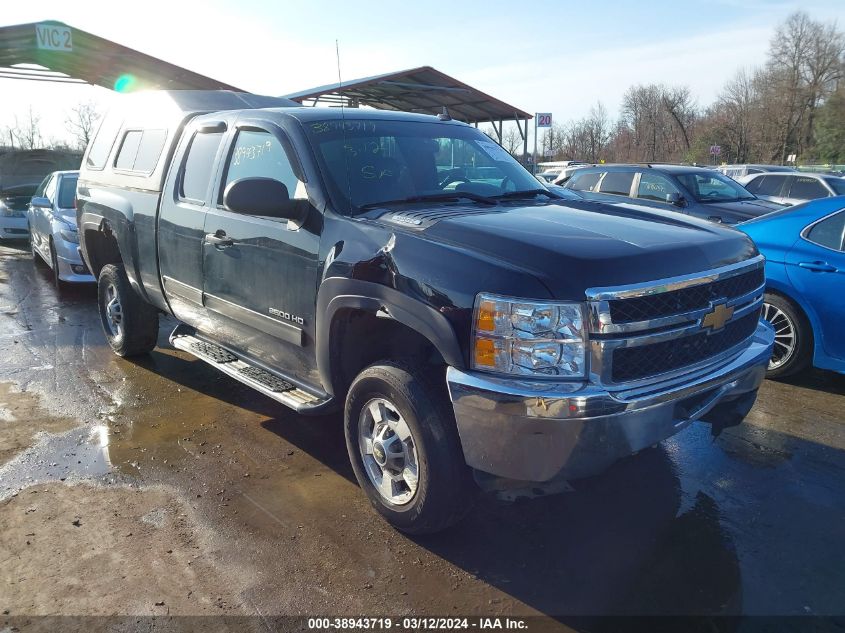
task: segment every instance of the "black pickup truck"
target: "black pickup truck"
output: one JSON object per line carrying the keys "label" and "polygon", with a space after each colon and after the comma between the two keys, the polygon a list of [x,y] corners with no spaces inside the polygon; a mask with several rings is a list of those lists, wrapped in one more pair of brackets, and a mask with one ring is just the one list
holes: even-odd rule
{"label": "black pickup truck", "polygon": [[773,330],[759,319],[764,286],[763,258],[744,234],[702,220],[630,206],[564,199],[546,189],[483,132],[449,118],[370,110],[303,107],[290,101],[230,92],[170,91],[133,96],[106,117],[85,156],[78,186],[78,222],[84,258],[98,279],[99,307],[106,337],[117,355],[148,353],[156,345],[159,312],[179,320],[170,343],[303,415],[342,408],[348,452],[358,480],[374,507],[399,529],[419,533],[442,529],[467,513],[476,490],[552,492],[674,434],[697,419],[719,428],[740,423],[753,404],[771,352]]}

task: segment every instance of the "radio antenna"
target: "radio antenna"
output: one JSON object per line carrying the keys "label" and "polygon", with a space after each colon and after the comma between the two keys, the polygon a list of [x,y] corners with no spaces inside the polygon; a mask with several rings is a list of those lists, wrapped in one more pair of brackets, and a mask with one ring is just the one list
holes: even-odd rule
{"label": "radio antenna", "polygon": [[347,191],[349,206],[349,212],[351,215],[353,206],[351,188],[351,175],[349,165],[349,151],[346,134],[345,115],[343,88],[341,73],[340,57],[339,50],[339,42],[336,38],[336,59],[338,79],[338,91],[340,95],[340,103],[342,123],[343,147],[344,163],[346,168],[347,186]]}

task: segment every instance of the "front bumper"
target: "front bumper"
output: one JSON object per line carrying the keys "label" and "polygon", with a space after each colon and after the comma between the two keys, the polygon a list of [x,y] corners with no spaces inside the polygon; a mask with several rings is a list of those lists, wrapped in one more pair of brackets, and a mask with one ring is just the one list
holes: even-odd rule
{"label": "front bumper", "polygon": [[29,235],[29,229],[26,217],[14,217],[0,216],[0,239],[28,239]]}
{"label": "front bumper", "polygon": [[469,373],[450,367],[447,372],[447,381],[466,462],[473,468],[503,478],[529,482],[545,482],[560,478],[575,479],[599,474],[617,460],[670,437],[696,420],[704,420],[721,428],[740,423],[753,404],[760,384],[764,379],[774,340],[774,332],[768,323],[761,321],[748,347],[731,361],[696,379],[645,395],[627,396],[622,392],[614,393],[587,383],[555,383],[496,378],[478,373]]}
{"label": "front bumper", "polygon": [[83,260],[81,254],[78,244],[64,240],[59,233],[53,233],[54,245],[56,249],[59,279],[63,281],[75,283],[94,283],[96,280],[90,272]]}

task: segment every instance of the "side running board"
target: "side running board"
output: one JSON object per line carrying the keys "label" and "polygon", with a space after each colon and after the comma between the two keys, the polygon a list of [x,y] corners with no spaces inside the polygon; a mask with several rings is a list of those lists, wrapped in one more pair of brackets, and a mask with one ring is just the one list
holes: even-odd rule
{"label": "side running board", "polygon": [[241,359],[232,353],[220,346],[202,339],[197,336],[193,329],[181,323],[174,330],[169,338],[171,344],[176,348],[189,353],[235,379],[273,399],[301,413],[317,413],[331,405],[332,398],[327,395],[320,396],[305,390],[282,377]]}

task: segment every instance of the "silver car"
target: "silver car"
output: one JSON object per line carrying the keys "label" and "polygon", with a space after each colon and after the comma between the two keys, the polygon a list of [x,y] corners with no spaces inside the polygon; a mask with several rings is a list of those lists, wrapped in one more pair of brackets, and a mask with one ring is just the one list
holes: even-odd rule
{"label": "silver car", "polygon": [[39,257],[52,269],[55,286],[60,290],[65,282],[92,282],[96,281],[82,260],[80,252],[76,217],[75,198],[79,171],[57,171],[46,176],[36,191],[29,204],[27,213],[33,257],[37,264]]}
{"label": "silver car", "polygon": [[809,173],[791,173],[778,172],[774,173],[756,174],[740,180],[748,191],[760,198],[788,206],[820,198],[845,195],[845,178],[829,175]]}

